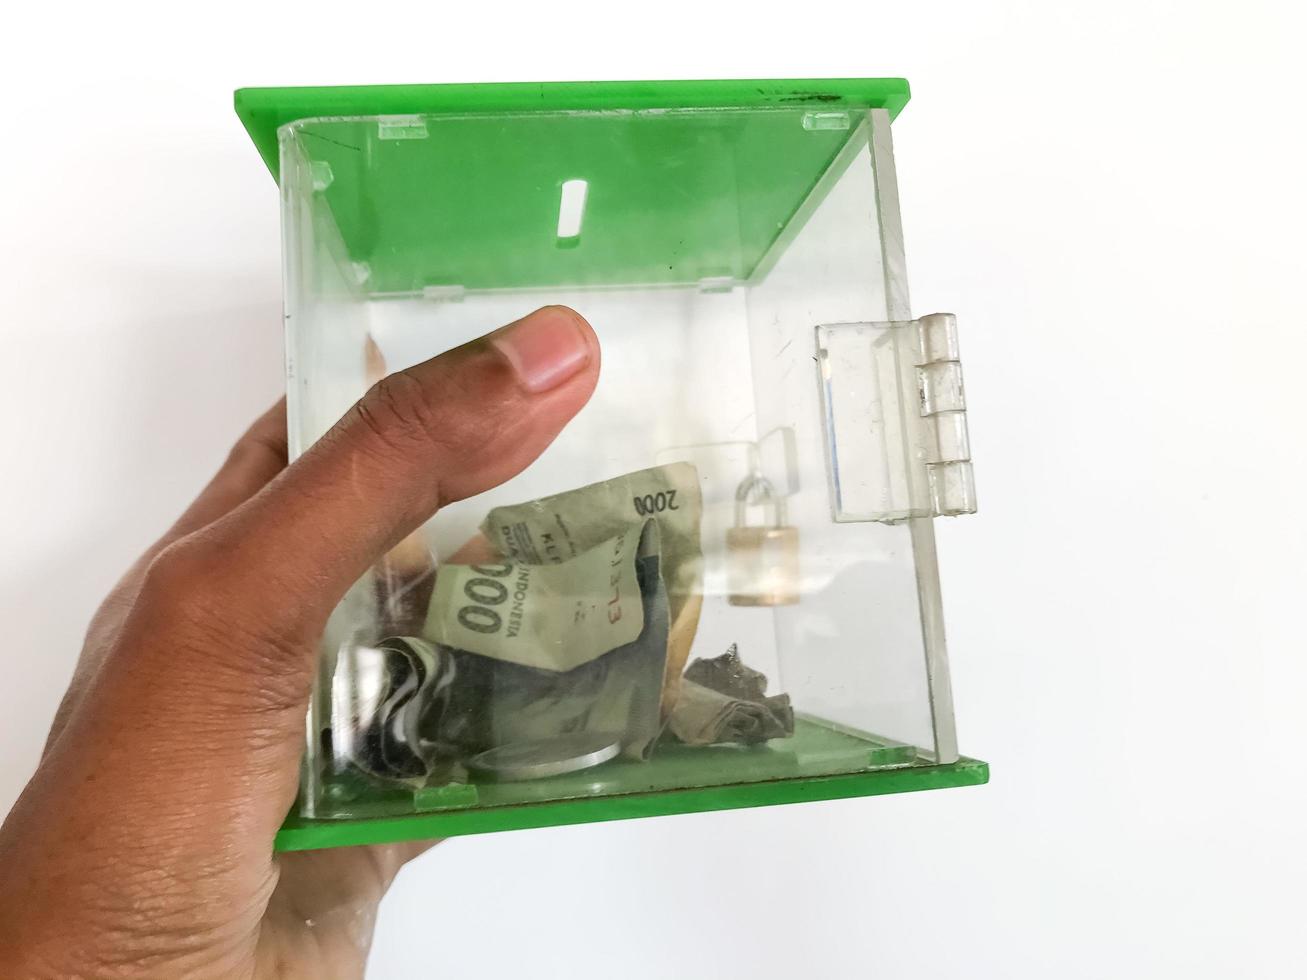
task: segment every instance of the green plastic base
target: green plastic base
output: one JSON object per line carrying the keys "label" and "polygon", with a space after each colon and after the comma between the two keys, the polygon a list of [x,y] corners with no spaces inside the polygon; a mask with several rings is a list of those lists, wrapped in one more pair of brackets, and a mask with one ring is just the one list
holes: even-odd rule
{"label": "green plastic base", "polygon": [[[532,782],[431,787],[412,793],[359,793],[357,802],[336,804],[350,819],[311,820],[291,815],[276,838],[276,850],[285,851],[424,839],[559,825],[893,793],[987,783],[988,764],[967,758],[943,766],[920,761],[911,747],[842,729],[811,719],[799,719],[794,737],[755,748],[662,746],[648,763],[617,760],[584,772]],[[352,795],[350,784],[335,784],[346,795]],[[395,816],[402,808],[425,811]]]}

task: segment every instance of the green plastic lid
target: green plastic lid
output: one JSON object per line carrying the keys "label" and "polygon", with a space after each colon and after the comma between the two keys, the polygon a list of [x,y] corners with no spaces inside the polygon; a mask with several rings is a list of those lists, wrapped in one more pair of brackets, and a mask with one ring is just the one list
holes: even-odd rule
{"label": "green plastic lid", "polygon": [[[373,291],[401,292],[442,286],[475,289],[564,285],[673,284],[711,279],[743,280],[753,275],[857,129],[850,110],[882,108],[893,115],[908,101],[908,83],[901,79],[793,80],[472,84],[322,88],[242,89],[235,94],[237,111],[274,176],[278,168],[278,128],[293,122],[301,148],[332,181],[324,194],[351,260],[369,267]],[[588,181],[587,232],[575,241],[555,239],[561,183],[571,177]],[[718,110],[670,114],[660,110]]]}
{"label": "green plastic lid", "polygon": [[834,106],[884,108],[894,118],[911,96],[906,78],[866,78],[862,79],[792,79],[574,82],[240,88],[235,94],[236,111],[274,177],[278,171],[277,129],[299,119],[340,116],[543,111],[788,106]]}

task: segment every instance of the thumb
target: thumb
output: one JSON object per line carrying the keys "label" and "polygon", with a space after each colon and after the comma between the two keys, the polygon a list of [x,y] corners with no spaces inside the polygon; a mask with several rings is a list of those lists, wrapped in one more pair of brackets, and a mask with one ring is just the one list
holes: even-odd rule
{"label": "thumb", "polygon": [[[146,750],[182,758],[206,758],[235,776],[259,769],[261,790],[272,790],[266,809],[279,819],[291,791],[319,638],[331,611],[354,582],[384,554],[443,505],[493,487],[524,469],[542,452],[591,395],[599,373],[599,343],[587,322],[570,309],[550,306],[469,344],[382,380],[315,445],[254,496],[209,526],[172,544],[153,560],[116,654],[123,691],[100,691],[99,713],[149,719],[123,735],[117,749],[126,758]],[[263,762],[250,756],[251,745],[262,746]]]}
{"label": "thumb", "polygon": [[599,370],[599,344],[586,320],[566,307],[547,307],[480,339],[382,380],[322,439],[255,497],[186,543],[182,563],[199,563],[211,594],[222,598],[232,614],[275,630],[285,638],[316,640],[333,606],[368,567],[444,505],[494,487],[520,472],[542,452],[593,393]]}

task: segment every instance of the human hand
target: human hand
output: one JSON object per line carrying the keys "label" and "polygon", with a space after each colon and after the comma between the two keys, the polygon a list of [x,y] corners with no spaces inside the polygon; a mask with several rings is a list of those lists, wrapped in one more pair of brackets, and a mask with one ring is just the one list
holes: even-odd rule
{"label": "human hand", "polygon": [[0,978],[342,978],[362,975],[377,903],[404,861],[429,845],[389,845],[274,856],[272,840],[295,796],[304,725],[319,638],[332,608],[361,574],[442,506],[498,485],[528,466],[588,399],[599,377],[599,345],[587,322],[566,307],[547,307],[488,336],[383,380],[301,458],[287,468],[284,408],[270,410],[237,444],[224,466],[173,528],[135,564],[98,610],[36,773],[0,830]]}

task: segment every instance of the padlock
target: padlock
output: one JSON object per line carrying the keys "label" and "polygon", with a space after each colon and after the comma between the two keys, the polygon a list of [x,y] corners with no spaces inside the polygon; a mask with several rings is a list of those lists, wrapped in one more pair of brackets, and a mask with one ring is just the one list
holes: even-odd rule
{"label": "padlock", "polygon": [[[800,593],[798,527],[785,526],[786,518],[784,500],[776,494],[770,482],[763,476],[755,473],[746,478],[737,489],[735,503],[735,526],[726,533],[728,600],[730,604],[740,606],[770,606],[796,604]],[[762,506],[765,526],[747,526],[748,507],[755,502]]]}

